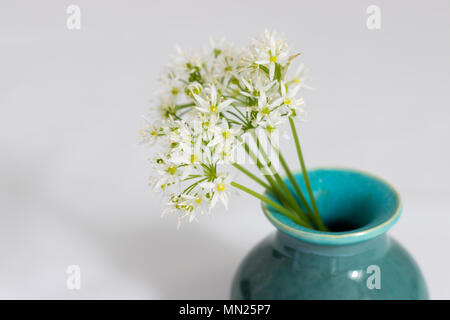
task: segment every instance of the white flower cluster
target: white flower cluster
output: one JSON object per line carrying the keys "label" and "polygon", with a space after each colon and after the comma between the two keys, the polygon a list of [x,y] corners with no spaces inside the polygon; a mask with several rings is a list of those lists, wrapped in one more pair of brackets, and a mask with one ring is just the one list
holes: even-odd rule
{"label": "white flower cluster", "polygon": [[178,212],[180,219],[187,217],[191,222],[198,213],[209,212],[220,200],[227,207],[230,191],[231,175],[227,169],[235,160],[235,150],[239,147],[242,135],[250,130],[263,129],[269,137],[276,134],[282,124],[290,117],[300,117],[304,111],[304,100],[297,95],[309,76],[302,64],[294,75],[288,75],[287,71],[292,61],[298,54],[291,54],[287,43],[275,33],[266,30],[261,36],[253,40],[249,47],[237,50],[225,42],[213,43],[210,49],[199,54],[187,54],[178,49],[178,53],[170,62],[160,80],[161,89],[156,102],[140,132],[142,143],[157,143],[163,146],[163,151],[151,161],[158,176],[151,178],[151,186],[167,194],[169,207],[165,212]]}

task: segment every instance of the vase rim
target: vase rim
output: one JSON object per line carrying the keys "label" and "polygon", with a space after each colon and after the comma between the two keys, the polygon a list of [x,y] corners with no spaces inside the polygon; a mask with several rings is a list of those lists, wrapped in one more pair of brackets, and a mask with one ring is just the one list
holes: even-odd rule
{"label": "vase rim", "polygon": [[[308,174],[324,172],[345,173],[358,175],[378,183],[384,187],[396,201],[396,206],[389,213],[385,213],[385,218],[381,222],[364,226],[347,231],[333,232],[321,231],[307,228],[299,225],[269,206],[262,202],[262,208],[264,213],[269,220],[278,230],[302,241],[323,245],[341,245],[358,243],[372,239],[384,233],[394,225],[400,216],[402,211],[402,202],[399,194],[391,184],[379,177],[367,172],[355,169],[340,167],[319,167],[308,170]],[[302,177],[302,172],[293,174],[296,177]],[[268,190],[264,193],[267,197]],[[287,181],[287,177],[283,180]]]}

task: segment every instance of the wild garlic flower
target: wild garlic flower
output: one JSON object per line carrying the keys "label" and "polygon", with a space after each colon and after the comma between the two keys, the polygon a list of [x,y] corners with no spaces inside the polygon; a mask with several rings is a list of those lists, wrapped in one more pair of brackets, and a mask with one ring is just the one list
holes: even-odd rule
{"label": "wild garlic flower", "polygon": [[165,135],[164,128],[161,122],[159,121],[155,121],[154,123],[150,123],[149,119],[144,118],[144,122],[141,127],[139,131],[140,137],[139,143],[144,144],[148,143],[153,144],[155,144],[158,138],[164,135]]}
{"label": "wild garlic flower", "polygon": [[230,99],[227,99],[222,101],[218,101],[218,97],[217,90],[214,84],[207,88],[203,92],[207,93],[205,99],[201,97],[201,96],[197,94],[193,94],[197,104],[196,108],[202,113],[209,113],[214,115],[218,115],[226,111],[227,107],[234,101]]}
{"label": "wild garlic flower", "polygon": [[287,63],[289,58],[289,48],[287,43],[282,39],[276,37],[276,32],[269,32],[267,29],[259,38],[255,39],[249,49],[251,56],[255,59],[254,63],[258,65],[263,65],[269,68],[269,78],[272,80],[275,74],[275,71],[279,69],[281,73],[280,66]]}
{"label": "wild garlic flower", "polygon": [[177,54],[171,58],[159,80],[160,89],[148,116],[140,132],[140,142],[152,144],[156,141],[163,150],[151,160],[156,176],[150,179],[153,189],[161,192],[166,196],[168,207],[165,213],[176,213],[180,221],[185,219],[192,222],[199,214],[208,213],[220,202],[227,208],[232,188],[230,166],[236,163],[236,151],[242,147],[242,136],[254,130],[263,130],[271,139],[276,135],[283,124],[292,116],[298,117],[304,111],[304,102],[299,92],[309,78],[307,71],[302,64],[293,76],[289,76],[287,72],[293,60],[298,54],[291,55],[287,42],[275,33],[266,30],[262,35],[254,39],[248,47],[236,48],[224,41],[212,42],[210,48],[199,53],[189,53],[177,48]]}

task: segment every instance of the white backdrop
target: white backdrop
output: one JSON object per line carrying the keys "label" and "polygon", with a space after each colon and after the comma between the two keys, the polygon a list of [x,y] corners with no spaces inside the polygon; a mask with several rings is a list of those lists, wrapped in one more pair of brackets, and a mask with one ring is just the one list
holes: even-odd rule
{"label": "white backdrop", "polygon": [[[268,27],[284,33],[312,71],[314,91],[307,94],[309,121],[301,125],[301,136],[308,165],[352,167],[371,172],[388,180],[398,189],[404,199],[404,214],[390,234],[406,246],[418,261],[426,277],[432,298],[450,298],[449,167],[450,1],[261,1],[12,1],[0,0],[0,260],[0,298],[227,298],[233,273],[248,250],[263,237],[274,229],[263,216],[257,201],[246,196],[234,197],[228,212],[222,209],[196,223],[185,224],[177,232],[175,219],[159,219],[163,204],[151,195],[146,183],[151,170],[146,160],[152,154],[150,149],[136,147],[140,118],[150,105],[148,101],[156,87],[156,78],[176,44],[189,48],[195,48],[223,36],[241,46]],[[367,7],[373,3],[381,8],[381,30],[370,30],[366,27]],[[81,290],[66,289],[67,265],[79,265],[81,269]],[[66,9],[71,3],[81,7],[81,30],[68,30]],[[285,149],[292,164],[296,162],[292,147]]]}

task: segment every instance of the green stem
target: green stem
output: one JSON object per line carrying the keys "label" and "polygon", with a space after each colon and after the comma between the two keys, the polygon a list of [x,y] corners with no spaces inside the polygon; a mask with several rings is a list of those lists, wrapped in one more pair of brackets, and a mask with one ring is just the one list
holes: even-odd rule
{"label": "green stem", "polygon": [[[258,161],[257,165],[259,169],[271,186],[272,187],[272,191],[283,204],[283,205],[288,206],[295,210],[295,203],[293,206],[293,202],[288,199],[286,195],[288,193],[283,193],[279,188],[280,184],[273,179],[272,176],[275,176],[273,172],[275,171],[271,169],[272,173],[272,174],[266,172],[265,166],[263,164],[259,159],[259,157],[257,157],[257,161]],[[253,131],[252,135],[254,139],[258,149],[261,153],[266,155],[265,161],[266,163],[266,167],[273,169],[273,168],[268,160],[267,156],[264,152],[260,145],[260,141],[258,140],[256,136]],[[255,157],[255,155],[252,156]]]}
{"label": "green stem", "polygon": [[297,132],[294,121],[293,121],[292,117],[289,117],[289,121],[291,129],[293,135],[300,164],[302,171],[302,173],[308,193],[310,199],[313,207],[313,210],[317,227],[322,231],[328,231],[328,230],[323,223],[313,194],[304,160]]}
{"label": "green stem", "polygon": [[297,182],[292,174],[292,173],[287,165],[287,164],[282,156],[280,156],[280,161],[288,177],[296,192],[299,197],[300,200],[308,212],[312,213],[312,211],[307,202],[306,199],[301,191],[300,187],[299,187]]}
{"label": "green stem", "polygon": [[196,182],[195,182],[186,188],[182,193],[183,194],[188,194],[200,183],[208,179],[206,176],[205,178],[201,179]]}
{"label": "green stem", "polygon": [[245,174],[259,184],[264,187],[264,189],[270,190],[271,188],[270,186],[260,179],[255,175],[248,170],[243,167],[237,163],[233,163],[233,166]]}
{"label": "green stem", "polygon": [[244,146],[244,148],[246,152],[252,159],[256,164],[258,168],[264,176],[269,183],[270,184],[270,188],[266,189],[268,190],[274,194],[280,201],[284,205],[287,207],[291,207],[290,203],[288,201],[282,192],[280,192],[279,188],[278,188],[276,183],[273,178],[269,175],[264,174],[263,164],[250,148],[248,144],[240,138],[238,138],[240,142],[242,142]]}
{"label": "green stem", "polygon": [[195,103],[185,103],[187,104],[183,104],[175,106],[175,108],[177,111],[180,110],[184,108],[190,107],[195,105]]}
{"label": "green stem", "polygon": [[[295,190],[298,196],[303,205],[309,213],[313,213],[308,203],[292,173],[286,161],[279,150],[275,150],[279,153],[279,156],[280,162],[289,179]],[[274,145],[273,148],[275,148]]]}
{"label": "green stem", "polygon": [[246,152],[252,159],[260,170],[261,170],[263,166],[260,160],[259,159],[253,152],[250,148],[248,144],[240,137],[238,137],[238,139],[242,144],[243,142],[244,148]]}
{"label": "green stem", "polygon": [[300,206],[297,201],[292,194],[292,193],[281,178],[273,166],[267,154],[261,146],[260,148],[260,144],[259,140],[254,131],[252,133],[253,138],[254,138],[258,148],[267,165],[271,171],[277,183],[281,188],[283,192],[290,204],[295,210],[298,214],[307,220],[308,218],[306,214]]}
{"label": "green stem", "polygon": [[306,221],[304,221],[299,217],[295,215],[284,207],[270,199],[240,184],[233,181],[231,184],[233,186],[253,196],[269,205],[283,214],[298,224],[308,228],[309,228],[313,227]]}
{"label": "green stem", "polygon": [[295,209],[283,193],[279,188],[275,180],[269,175],[265,175],[265,176],[269,183],[271,187],[271,192],[281,201],[283,205],[290,208],[295,211]]}

